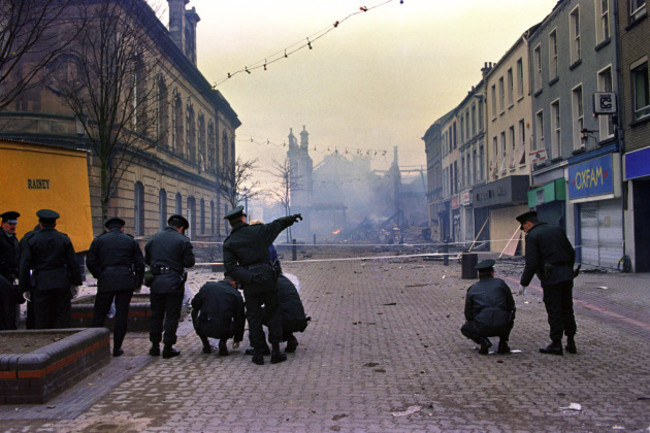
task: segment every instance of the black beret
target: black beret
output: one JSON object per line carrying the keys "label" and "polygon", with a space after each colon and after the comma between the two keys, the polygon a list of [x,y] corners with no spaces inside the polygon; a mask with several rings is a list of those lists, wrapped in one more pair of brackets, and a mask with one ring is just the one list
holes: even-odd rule
{"label": "black beret", "polygon": [[240,205],[238,206],[237,206],[229,212],[224,216],[224,219],[232,220],[233,219],[237,219],[247,215],[242,211],[244,210],[244,206]]}
{"label": "black beret", "polygon": [[1,219],[2,217],[2,222],[7,222],[12,224],[16,224],[17,223],[17,219],[20,215],[21,214],[15,211],[8,211],[1,214],[0,215]]}
{"label": "black beret", "polygon": [[168,225],[178,225],[185,229],[188,229],[190,225],[187,219],[181,215],[175,214],[168,218]]}
{"label": "black beret", "polygon": [[104,224],[105,227],[111,229],[109,228],[116,227],[120,227],[120,228],[125,226],[125,221],[122,219],[118,217],[112,217],[107,220]]}

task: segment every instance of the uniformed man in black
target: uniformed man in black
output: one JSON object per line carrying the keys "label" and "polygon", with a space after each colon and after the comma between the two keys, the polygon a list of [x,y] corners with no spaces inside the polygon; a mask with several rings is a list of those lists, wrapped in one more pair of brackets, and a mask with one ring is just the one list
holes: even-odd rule
{"label": "uniformed man in black", "polygon": [[36,214],[39,219],[40,230],[32,235],[24,244],[25,250],[21,251],[20,272],[20,286],[23,291],[30,291],[32,301],[34,305],[35,329],[66,328],[71,327],[71,306],[72,292],[76,291],[76,287],[82,284],[79,265],[75,257],[75,250],[69,237],[55,229],[56,221],[60,216],[57,212],[46,209],[41,209]]}
{"label": "uniformed man in black", "polygon": [[563,230],[557,226],[538,221],[536,211],[528,211],[516,217],[526,235],[525,258],[525,267],[520,280],[520,284],[524,289],[528,286],[536,273],[539,278],[543,289],[543,300],[547,310],[551,342],[549,346],[540,349],[541,353],[563,355],[562,342],[563,333],[567,336],[566,350],[570,353],[577,353],[574,336],[577,330],[573,309],[572,293],[574,273],[575,251]]}
{"label": "uniformed man in black", "polygon": [[184,269],[194,267],[195,259],[191,242],[184,234],[189,227],[187,219],[180,215],[172,215],[168,220],[168,225],[165,229],[153,236],[145,246],[145,263],[149,266],[154,277],[150,285],[150,299],[152,313],[150,335],[152,346],[149,353],[153,356],[160,356],[159,343],[163,342],[164,346],[162,354],[165,359],[175,357],[181,353],[172,347],[176,342],[176,332],[181,311],[184,294],[184,284],[188,275]]}
{"label": "uniformed man in black", "polygon": [[219,339],[219,356],[228,356],[227,339],[232,338],[235,345],[239,344],[243,338],[245,323],[245,317],[244,302],[241,294],[237,289],[237,284],[234,278],[226,274],[223,280],[205,283],[191,301],[193,324],[197,334],[203,343],[203,353],[209,354],[212,350],[207,337]]}
{"label": "uniformed man in black", "polygon": [[94,239],[89,249],[86,260],[86,264],[89,270],[97,280],[97,292],[93,312],[92,327],[103,327],[112,303],[115,302],[114,341],[113,350],[113,356],[120,356],[124,353],[121,347],[127,331],[128,315],[131,299],[135,290],[141,287],[144,270],[144,259],[138,243],[134,238],[124,233],[125,220],[114,216],[105,222],[107,232]]}
{"label": "uniformed man in black", "polygon": [[17,306],[23,299],[16,283],[19,273],[19,266],[20,254],[19,243],[16,237],[16,228],[20,214],[14,211],[8,211],[0,215],[1,219],[0,240],[0,330],[13,330],[17,329],[17,318],[16,314]]}
{"label": "uniformed man in black", "polygon": [[280,233],[286,228],[303,218],[300,214],[283,217],[275,220],[268,224],[250,225],[246,223],[246,216],[243,211],[243,206],[237,206],[225,216],[232,227],[231,233],[223,243],[223,258],[226,272],[234,277],[242,285],[246,302],[246,315],[249,326],[249,335],[250,343],[255,351],[252,361],[258,365],[263,365],[264,361],[263,356],[266,345],[264,332],[262,327],[263,317],[262,305],[264,305],[268,319],[269,339],[272,345],[271,358],[271,363],[278,363],[286,360],[286,354],[280,352],[279,345],[282,338],[282,330],[278,308],[278,301],[276,283],[276,276],[270,262],[269,247]]}
{"label": "uniformed man in black", "polygon": [[508,344],[509,336],[514,324],[515,314],[516,309],[514,299],[510,289],[503,279],[494,278],[494,260],[485,260],[476,265],[475,269],[479,272],[479,281],[471,286],[467,291],[464,314],[467,321],[461,328],[461,333],[468,338],[480,345],[479,354],[487,355],[492,345],[488,337],[498,336],[500,339],[498,349],[498,354],[507,354],[511,352]]}

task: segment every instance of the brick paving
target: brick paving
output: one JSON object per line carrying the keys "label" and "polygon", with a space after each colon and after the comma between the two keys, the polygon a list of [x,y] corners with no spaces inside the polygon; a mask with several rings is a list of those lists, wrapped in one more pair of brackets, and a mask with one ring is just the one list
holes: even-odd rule
{"label": "brick paving", "polygon": [[[100,374],[114,382],[97,387],[82,383],[57,398],[54,409],[33,408],[49,418],[29,416],[30,407],[0,407],[0,419],[11,419],[2,427],[9,432],[437,432],[650,432],[649,300],[646,275],[584,274],[575,281],[578,355],[550,356],[538,353],[538,347],[548,344],[548,327],[540,290],[531,289],[527,296],[516,296],[518,311],[510,347],[521,350],[520,354],[479,356],[473,343],[460,334],[465,291],[472,281],[460,279],[460,265],[454,262],[445,267],[441,262],[402,258],[381,260],[284,263],[284,270],[301,278],[301,296],[312,321],[305,333],[296,335],[301,343],[285,364],[255,366],[240,348],[228,357],[201,354],[201,346],[188,321],[183,322],[178,343],[182,356],[169,360],[147,358],[148,339],[145,333],[129,333],[124,345],[126,355],[111,362]],[[501,263],[497,269],[515,290],[521,265]],[[193,291],[209,277],[208,273],[194,272],[191,277]],[[85,392],[89,403],[71,409]],[[573,403],[581,404],[581,411],[562,409]]]}

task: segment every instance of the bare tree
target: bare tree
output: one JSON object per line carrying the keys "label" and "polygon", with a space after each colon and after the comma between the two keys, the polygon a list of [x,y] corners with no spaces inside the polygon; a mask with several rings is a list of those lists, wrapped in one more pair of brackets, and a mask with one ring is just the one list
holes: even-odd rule
{"label": "bare tree", "polygon": [[[297,168],[288,157],[280,161],[274,159],[270,173],[279,183],[279,188],[271,190],[267,192],[272,201],[281,205],[284,209],[287,216],[291,214],[291,203],[292,193],[302,189],[301,181],[301,177],[297,172]],[[287,231],[287,242],[289,242],[291,237],[291,227]]]}
{"label": "bare tree", "polygon": [[0,110],[4,109],[19,96],[39,84],[40,73],[61,53],[76,36],[83,26],[78,24],[73,32],[61,30],[64,24],[62,15],[71,0],[0,0]]}
{"label": "bare tree", "polygon": [[100,173],[100,193],[102,220],[106,218],[111,198],[124,174],[138,155],[154,146],[161,136],[167,133],[159,127],[155,114],[160,106],[156,73],[159,69],[155,45],[156,35],[160,33],[152,11],[146,3],[137,1],[100,0],[87,3],[76,9],[86,24],[79,34],[67,55],[68,61],[73,67],[72,79],[60,85],[60,93],[63,101],[73,112],[86,135],[91,152],[98,162]]}
{"label": "bare tree", "polygon": [[[257,197],[262,193],[259,189],[259,181],[251,181],[252,173],[257,169],[258,159],[248,160],[243,160],[239,155],[234,162],[227,161],[223,163],[221,171],[217,178],[218,186],[218,194],[233,208],[242,202],[244,198],[251,199]],[[246,190],[245,194],[241,194]]]}

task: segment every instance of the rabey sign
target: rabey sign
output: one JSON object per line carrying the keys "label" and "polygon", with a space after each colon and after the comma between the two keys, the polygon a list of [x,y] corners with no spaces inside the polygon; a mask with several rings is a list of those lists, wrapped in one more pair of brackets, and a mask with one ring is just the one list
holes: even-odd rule
{"label": "rabey sign", "polygon": [[611,153],[606,155],[569,166],[569,174],[568,185],[569,199],[572,200],[596,196],[611,195],[613,198],[617,189],[618,168],[614,161],[614,154]]}

